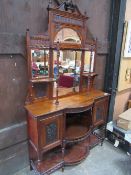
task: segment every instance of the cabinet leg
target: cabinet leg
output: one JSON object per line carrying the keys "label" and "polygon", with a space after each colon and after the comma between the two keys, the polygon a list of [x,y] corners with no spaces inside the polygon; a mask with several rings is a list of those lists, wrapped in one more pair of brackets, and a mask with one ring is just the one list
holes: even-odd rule
{"label": "cabinet leg", "polygon": [[62,156],[64,162],[65,149],[65,141],[63,141],[62,148]]}
{"label": "cabinet leg", "polygon": [[64,162],[65,150],[65,144],[66,146],[65,140],[63,140],[62,147],[62,157],[63,161],[62,172],[64,172]]}
{"label": "cabinet leg", "polygon": [[103,133],[104,131],[103,136],[103,137],[101,141],[101,146],[103,146],[103,143],[106,137],[106,123],[103,127]]}
{"label": "cabinet leg", "polygon": [[89,149],[91,149],[91,134],[88,139],[89,145]]}
{"label": "cabinet leg", "polygon": [[38,162],[40,163],[42,161],[42,157],[43,157],[41,152],[38,152]]}
{"label": "cabinet leg", "polygon": [[30,161],[30,171],[34,170],[33,169]]}
{"label": "cabinet leg", "polygon": [[107,124],[106,122],[104,125],[104,129],[103,127],[104,131],[104,135],[106,139],[107,133],[106,132]]}
{"label": "cabinet leg", "polygon": [[101,146],[103,146],[104,139],[102,139],[101,142]]}

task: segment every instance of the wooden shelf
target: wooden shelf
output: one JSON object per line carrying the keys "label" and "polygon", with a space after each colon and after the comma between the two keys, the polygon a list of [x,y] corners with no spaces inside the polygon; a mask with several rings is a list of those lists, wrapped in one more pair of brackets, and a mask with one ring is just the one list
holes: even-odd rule
{"label": "wooden shelf", "polygon": [[38,173],[49,173],[49,174],[56,170],[57,169],[61,168],[63,165],[62,154],[60,150],[59,151],[55,151],[53,150],[48,153],[45,153],[43,157],[44,158],[43,161],[39,162],[35,161],[36,162],[31,161],[32,168]]}
{"label": "wooden shelf", "polygon": [[89,128],[86,127],[81,125],[72,125],[68,127],[67,127],[65,135],[66,135],[65,138],[67,140],[74,140],[81,139],[81,138],[86,136],[88,134]]}
{"label": "wooden shelf", "polygon": [[94,135],[92,134],[90,137],[89,139],[89,137],[83,141],[78,144],[75,144],[70,146],[68,145],[65,152],[64,160],[64,164],[67,165],[74,165],[80,163],[89,155],[90,149],[91,148],[96,145],[100,142],[98,138]]}
{"label": "wooden shelf", "polygon": [[96,136],[93,134],[91,134],[90,138],[88,138],[83,141],[83,145],[85,146],[89,146],[91,148],[96,145],[100,143],[100,141],[97,136]]}
{"label": "wooden shelf", "polygon": [[90,148],[92,148],[98,144],[102,142],[101,141],[96,135],[92,134],[90,140]]}
{"label": "wooden shelf", "polygon": [[95,72],[89,73],[84,72],[82,75],[84,77],[90,77],[88,76],[94,77],[98,75],[99,74],[93,73]]}
{"label": "wooden shelf", "polygon": [[53,78],[40,78],[42,79],[38,78],[40,79],[34,79],[30,80],[30,82],[35,83],[44,83],[45,82],[46,83],[53,82],[57,81]]}
{"label": "wooden shelf", "polygon": [[79,163],[87,157],[89,153],[89,141],[87,140],[86,142],[84,141],[78,144],[76,144],[73,146],[69,146],[67,147],[65,153],[66,151],[65,155],[64,160],[65,165],[74,165]]}

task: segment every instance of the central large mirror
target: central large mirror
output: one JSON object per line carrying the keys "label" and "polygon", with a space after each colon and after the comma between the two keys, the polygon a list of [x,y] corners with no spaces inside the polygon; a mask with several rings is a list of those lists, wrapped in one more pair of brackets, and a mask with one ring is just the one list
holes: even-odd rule
{"label": "central large mirror", "polygon": [[[81,59],[81,51],[67,50],[60,50],[59,62],[59,66],[58,67],[57,60],[57,53],[58,52],[54,51],[54,56],[53,54],[54,60],[54,68],[53,66],[54,72],[54,78],[57,78],[58,75],[59,94],[59,96],[61,96],[74,92],[79,92],[79,83],[80,77]],[[54,83],[54,98],[56,95],[56,83]]]}
{"label": "central large mirror", "polygon": [[[54,40],[55,43],[59,41],[60,44],[64,44],[64,49],[62,50],[60,50],[59,63],[60,64],[57,64],[58,60],[57,57],[57,53],[55,50],[53,54],[54,62],[53,66],[54,72],[54,78],[58,78],[58,82],[59,92],[58,96],[63,96],[70,93],[75,92],[79,92],[80,71],[81,67],[81,51],[79,51],[77,50],[77,46],[81,44],[81,40],[79,36],[76,31],[70,28],[62,28],[57,34]],[[56,88],[57,84],[55,82],[54,84],[54,90],[53,95],[55,98],[56,94]],[[68,49],[66,47],[68,43],[68,48],[72,45],[70,44],[75,44],[76,47],[72,49]]]}
{"label": "central large mirror", "polygon": [[31,59],[32,75],[32,79],[42,78],[44,77],[48,77],[49,75],[49,66],[48,62],[49,58],[49,50],[47,49],[38,50],[40,49],[35,49],[33,50],[32,48],[31,53]]}

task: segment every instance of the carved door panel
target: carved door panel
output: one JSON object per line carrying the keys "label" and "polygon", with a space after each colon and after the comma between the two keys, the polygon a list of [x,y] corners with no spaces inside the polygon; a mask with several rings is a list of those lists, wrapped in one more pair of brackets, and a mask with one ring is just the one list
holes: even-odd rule
{"label": "carved door panel", "polygon": [[40,131],[39,135],[40,139],[40,145],[41,149],[47,150],[57,146],[58,144],[59,146],[62,142],[63,130],[64,127],[63,122],[63,116],[61,113],[60,115],[56,115],[46,119],[40,121]]}
{"label": "carved door panel", "polygon": [[100,125],[105,123],[107,119],[108,105],[108,103],[109,97],[102,97],[104,98],[97,99],[95,102],[93,110],[93,125],[96,126]]}

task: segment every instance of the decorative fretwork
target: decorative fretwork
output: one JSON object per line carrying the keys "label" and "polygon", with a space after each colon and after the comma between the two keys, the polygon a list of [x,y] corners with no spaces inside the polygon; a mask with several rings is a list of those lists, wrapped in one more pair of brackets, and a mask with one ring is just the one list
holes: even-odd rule
{"label": "decorative fretwork", "polygon": [[59,31],[61,29],[61,25],[57,23],[55,27],[56,31]]}
{"label": "decorative fretwork", "polygon": [[52,123],[46,126],[46,142],[47,144],[50,143],[54,142],[57,138],[57,125],[54,121],[54,123]]}
{"label": "decorative fretwork", "polygon": [[85,43],[85,50],[95,50],[96,48],[95,42],[93,43]]}
{"label": "decorative fretwork", "polygon": [[49,37],[45,35],[35,35],[37,36],[32,36],[30,42],[30,47],[43,48],[45,47],[48,48],[50,44],[49,45],[50,40],[49,42]]}
{"label": "decorative fretwork", "polygon": [[82,27],[83,26],[83,22],[77,19],[73,19],[66,17],[68,18],[58,15],[54,15],[54,22],[57,22],[69,24],[80,26]]}

